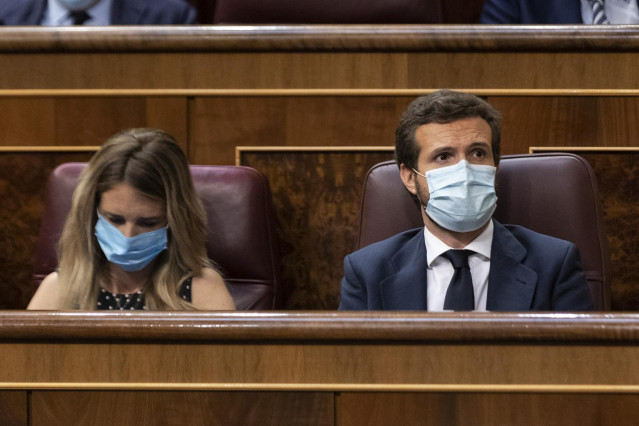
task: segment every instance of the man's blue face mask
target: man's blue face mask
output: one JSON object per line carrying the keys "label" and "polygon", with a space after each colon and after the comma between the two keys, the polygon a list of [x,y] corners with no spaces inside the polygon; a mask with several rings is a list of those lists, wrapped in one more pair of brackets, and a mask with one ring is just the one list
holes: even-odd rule
{"label": "man's blue face mask", "polygon": [[159,229],[141,234],[128,238],[107,220],[103,216],[98,213],[98,218],[95,228],[95,234],[102,250],[108,260],[113,263],[119,266],[126,271],[138,271],[144,268],[164,250],[167,248],[167,226]]}
{"label": "man's blue face mask", "polygon": [[488,222],[496,208],[497,197],[495,191],[495,183],[496,167],[487,165],[472,165],[463,160],[454,165],[431,170],[424,175],[413,169],[415,173],[427,179],[430,196],[427,206],[423,206],[426,213],[433,221],[448,230],[458,232],[468,232],[476,230]]}

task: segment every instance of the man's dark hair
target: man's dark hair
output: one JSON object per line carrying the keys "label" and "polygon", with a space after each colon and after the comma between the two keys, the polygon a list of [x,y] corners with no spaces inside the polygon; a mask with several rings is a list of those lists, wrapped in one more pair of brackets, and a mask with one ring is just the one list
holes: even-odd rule
{"label": "man's dark hair", "polygon": [[417,162],[421,149],[415,141],[415,133],[420,126],[431,123],[446,124],[467,118],[479,117],[485,120],[491,128],[492,141],[492,149],[495,165],[498,165],[500,159],[501,115],[494,107],[484,100],[472,94],[447,90],[441,90],[415,99],[401,116],[396,132],[395,158],[398,166],[403,164],[410,169],[417,169]]}

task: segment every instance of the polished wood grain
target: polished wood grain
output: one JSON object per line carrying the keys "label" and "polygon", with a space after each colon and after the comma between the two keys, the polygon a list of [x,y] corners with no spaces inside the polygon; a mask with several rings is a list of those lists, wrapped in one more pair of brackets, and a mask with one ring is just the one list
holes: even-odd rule
{"label": "polished wood grain", "polygon": [[61,344],[81,341],[89,344],[96,339],[103,342],[113,341],[117,344],[136,344],[141,341],[170,341],[217,342],[224,344],[225,340],[262,342],[269,345],[275,342],[298,341],[367,342],[371,343],[385,341],[405,344],[412,341],[427,345],[449,343],[484,344],[517,343],[543,346],[552,343],[599,345],[635,344],[639,342],[639,314],[621,313],[455,313],[386,312],[378,311],[346,312],[257,312],[253,313],[231,312],[141,312],[129,313],[107,312],[28,312],[0,311],[0,340],[5,343],[54,342]]}
{"label": "polished wood grain", "polygon": [[[40,150],[0,150],[0,233],[0,269],[4,272],[0,278],[0,309],[25,309],[34,291],[31,285],[33,269],[33,255],[42,215],[46,180],[51,170],[59,163],[73,161],[87,161],[95,151],[95,147],[83,147],[80,151],[55,147],[45,147]],[[1,131],[13,128],[0,126]],[[8,142],[16,140],[4,139]]]}
{"label": "polished wood grain", "polygon": [[62,426],[88,424],[96,426],[103,425],[135,425],[146,426],[167,425],[220,426],[233,425],[298,426],[296,425],[323,426],[334,425],[333,410],[333,394],[328,392],[125,392],[73,392],[35,391],[32,396],[32,413],[31,426]]}
{"label": "polished wood grain", "polygon": [[425,424],[448,425],[474,425],[478,426],[511,425],[530,426],[551,425],[610,426],[634,425],[639,414],[639,395],[529,394],[476,393],[468,394],[442,393],[341,393],[340,398],[340,413],[338,424],[351,426],[400,424],[409,425]]}
{"label": "polished wood grain", "polygon": [[23,391],[0,391],[0,423],[4,426],[28,426],[27,394]]}
{"label": "polished wood grain", "polygon": [[[364,182],[363,177],[373,165],[393,158],[393,151],[387,146],[376,151],[353,148],[349,151],[327,147],[314,150],[295,149],[275,151],[246,150],[241,153],[239,164],[251,166],[261,171],[268,178],[273,198],[273,205],[277,221],[277,231],[281,246],[283,281],[285,292],[286,307],[292,309],[337,309],[339,303],[340,283],[344,256],[354,250],[359,223],[361,195]],[[359,119],[367,122],[362,127],[352,128],[349,117],[335,115],[336,126],[332,127],[318,115],[305,120],[300,116],[302,125],[298,126],[296,122],[283,128],[310,142],[321,140],[358,140],[359,144],[370,139],[366,136],[385,129],[389,140],[392,136],[390,121],[382,119],[376,122],[372,107],[354,114],[362,114]],[[393,108],[393,103],[376,102],[380,107]],[[337,102],[329,102],[323,105],[330,108]],[[371,112],[369,121],[364,118],[367,112]],[[264,131],[265,136],[272,132]]]}
{"label": "polished wood grain", "polygon": [[[639,78],[633,71],[639,43],[638,30],[628,26],[549,26],[545,27],[400,25],[396,26],[302,26],[228,27],[148,27],[68,28],[52,30],[45,28],[0,28],[0,39],[0,89],[16,89],[185,88],[324,89],[347,88],[431,88],[444,87],[478,89],[484,88],[503,89],[639,89]],[[56,71],[48,73],[34,72],[43,69]]]}
{"label": "polished wood grain", "polygon": [[536,51],[629,51],[639,49],[639,30],[634,26],[620,25],[608,26],[560,25],[529,26],[509,25],[296,25],[220,26],[154,26],[63,28],[52,30],[46,28],[8,27],[0,29],[0,52],[26,51],[55,53],[73,51],[96,52],[175,51],[286,51],[309,50],[346,51],[380,51],[395,50],[418,51],[503,51],[507,50]]}
{"label": "polished wood grain", "polygon": [[31,393],[28,414],[31,424],[179,424],[249,424],[374,425],[399,424],[507,424],[626,425],[635,420],[639,391],[639,316],[635,314],[532,314],[369,312],[180,313],[0,312],[0,355],[4,361],[0,374],[0,401],[16,401],[15,413],[25,409],[26,392]]}

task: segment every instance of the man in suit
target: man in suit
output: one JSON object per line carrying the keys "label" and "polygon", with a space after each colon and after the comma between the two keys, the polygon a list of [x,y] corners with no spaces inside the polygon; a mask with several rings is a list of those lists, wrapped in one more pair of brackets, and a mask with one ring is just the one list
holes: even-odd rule
{"label": "man in suit", "polygon": [[[51,26],[80,24],[87,25],[171,25],[196,24],[196,10],[182,0],[0,0],[0,21],[5,25],[46,25]],[[74,21],[74,16],[78,16],[83,12],[88,15],[78,21]]]}
{"label": "man in suit", "polygon": [[424,227],[404,232],[356,251],[345,258],[341,292],[340,310],[476,310],[480,311],[577,310],[592,310],[592,300],[576,247],[572,243],[536,233],[520,226],[503,225],[491,218],[496,207],[495,178],[500,156],[500,115],[490,104],[474,95],[447,90],[443,90],[414,100],[402,116],[396,132],[396,159],[404,185],[421,209]]}
{"label": "man in suit", "polygon": [[639,11],[636,0],[609,0],[592,2],[594,0],[485,0],[480,20],[482,23],[491,24],[599,24],[607,23],[622,24],[634,24],[639,23]]}

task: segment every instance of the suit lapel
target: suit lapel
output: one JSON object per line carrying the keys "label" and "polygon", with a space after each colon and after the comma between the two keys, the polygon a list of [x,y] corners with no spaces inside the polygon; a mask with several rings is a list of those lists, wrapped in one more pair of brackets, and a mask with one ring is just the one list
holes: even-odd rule
{"label": "suit lapel", "polygon": [[25,25],[40,25],[41,22],[44,16],[47,5],[47,0],[36,0],[31,2],[32,4],[29,13],[26,17]]}
{"label": "suit lapel", "polygon": [[494,230],[491,254],[491,261],[488,282],[487,311],[526,311],[531,308],[537,282],[537,273],[521,263],[527,254],[526,250],[516,238],[503,226],[494,220]]}
{"label": "suit lapel", "polygon": [[396,273],[386,278],[380,282],[380,293],[384,310],[427,310],[426,291],[426,253],[423,230],[409,240],[390,260],[395,269]]}
{"label": "suit lapel", "polygon": [[112,7],[112,19],[111,21],[113,25],[137,25],[144,10],[145,6],[143,2],[139,0],[113,0]]}

